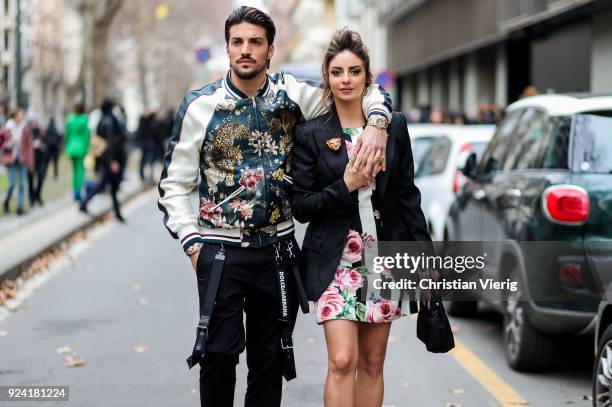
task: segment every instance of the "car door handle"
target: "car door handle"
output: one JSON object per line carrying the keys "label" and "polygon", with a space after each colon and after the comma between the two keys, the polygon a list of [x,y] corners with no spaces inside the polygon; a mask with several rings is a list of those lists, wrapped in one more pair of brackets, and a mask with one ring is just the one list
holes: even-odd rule
{"label": "car door handle", "polygon": [[487,194],[485,190],[483,189],[477,189],[473,194],[474,199],[480,201],[486,198]]}

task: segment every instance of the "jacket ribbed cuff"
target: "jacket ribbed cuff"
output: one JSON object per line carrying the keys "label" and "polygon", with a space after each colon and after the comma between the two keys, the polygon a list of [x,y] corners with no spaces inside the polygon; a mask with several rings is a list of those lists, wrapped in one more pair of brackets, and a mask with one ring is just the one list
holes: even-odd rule
{"label": "jacket ribbed cuff", "polygon": [[390,123],[391,119],[391,113],[384,109],[374,108],[368,112],[368,118],[374,115],[380,115],[386,118],[388,123]]}
{"label": "jacket ribbed cuff", "polygon": [[180,242],[185,253],[189,247],[196,243],[202,243],[203,241],[202,234],[200,233],[195,225],[191,226],[188,226],[180,230],[178,234],[179,236]]}

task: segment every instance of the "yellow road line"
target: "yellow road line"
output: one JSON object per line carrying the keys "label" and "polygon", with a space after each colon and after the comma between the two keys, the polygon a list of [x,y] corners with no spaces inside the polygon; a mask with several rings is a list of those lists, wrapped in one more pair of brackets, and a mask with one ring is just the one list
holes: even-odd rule
{"label": "yellow road line", "polygon": [[485,388],[496,400],[500,402],[502,406],[516,406],[525,405],[525,399],[519,394],[507,383],[502,379],[472,352],[459,340],[455,336],[455,348],[449,352],[461,366]]}

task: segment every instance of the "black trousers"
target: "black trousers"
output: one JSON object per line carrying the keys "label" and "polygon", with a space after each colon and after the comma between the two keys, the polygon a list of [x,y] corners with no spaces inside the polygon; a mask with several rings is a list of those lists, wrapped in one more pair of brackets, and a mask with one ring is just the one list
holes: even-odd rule
{"label": "black trousers", "polygon": [[103,166],[100,173],[100,179],[90,191],[88,191],[87,196],[81,201],[80,207],[86,209],[89,202],[94,196],[106,189],[107,185],[110,185],[112,202],[115,215],[118,219],[122,219],[120,208],[120,204],[117,196],[122,178],[122,173],[113,173],[109,166]]}
{"label": "black trousers", "polygon": [[45,183],[46,175],[49,162],[49,158],[46,153],[35,153],[34,172],[28,171],[28,185],[30,202],[30,206],[33,207],[37,202],[42,205],[42,199],[41,195],[44,183]]}
{"label": "black trousers", "polygon": [[48,157],[48,162],[53,164],[53,175],[54,179],[58,179],[58,163],[60,154],[59,147],[60,146],[49,146],[47,151]]}
{"label": "black trousers", "polygon": [[141,148],[141,157],[139,165],[139,174],[142,182],[148,179],[145,176],[145,167],[149,168],[148,180],[151,181],[153,178],[153,168],[155,161],[155,152],[153,147],[148,145],[143,145]]}
{"label": "black trousers", "polygon": [[[269,407],[280,406],[282,391],[282,380],[283,362],[281,356],[279,315],[280,315],[274,247],[250,248],[232,247],[225,245],[226,256],[223,271],[214,309],[209,326],[209,335],[206,344],[206,355],[200,369],[200,390],[201,406],[212,407],[233,407],[236,376],[235,370],[239,356],[246,346],[247,353],[246,358],[248,368],[247,387],[245,402],[246,407]],[[214,244],[204,244],[197,263],[197,276],[200,293],[205,293],[215,255],[219,251],[220,245]],[[291,321],[295,321],[298,305],[295,295],[295,287],[290,285],[290,297],[294,299],[290,304]],[[246,315],[246,336],[243,322],[243,311]],[[294,248],[298,247],[296,241],[292,238]]]}

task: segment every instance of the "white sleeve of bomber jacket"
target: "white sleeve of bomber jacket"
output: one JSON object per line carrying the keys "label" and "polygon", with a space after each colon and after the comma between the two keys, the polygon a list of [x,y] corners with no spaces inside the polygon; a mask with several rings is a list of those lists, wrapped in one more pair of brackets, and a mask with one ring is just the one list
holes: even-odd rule
{"label": "white sleeve of bomber jacket", "polygon": [[[281,83],[290,98],[299,105],[305,120],[309,120],[319,116],[328,111],[328,106],[322,102],[323,91],[322,84],[317,82],[300,80],[291,74],[287,73],[282,73],[283,77]],[[377,114],[385,116],[390,123],[392,106],[391,99],[385,89],[376,84],[372,85],[363,99],[363,111],[366,116]]]}
{"label": "white sleeve of bomber jacket", "polygon": [[191,205],[190,195],[197,185],[200,161],[200,150],[203,142],[207,124],[211,117],[214,110],[206,100],[208,95],[198,95],[195,90],[186,97],[179,110],[164,162],[164,166],[159,185],[160,197],[158,202],[160,210],[164,213],[164,224],[174,238],[179,240],[184,249],[202,238],[197,223],[198,214]]}

